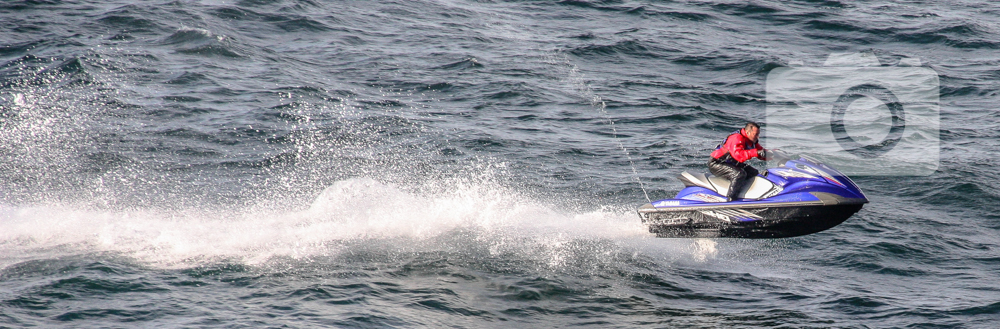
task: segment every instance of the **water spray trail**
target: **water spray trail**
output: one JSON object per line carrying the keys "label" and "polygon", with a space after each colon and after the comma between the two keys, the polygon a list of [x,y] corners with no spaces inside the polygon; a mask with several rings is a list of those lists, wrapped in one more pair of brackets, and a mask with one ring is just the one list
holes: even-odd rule
{"label": "water spray trail", "polygon": [[[648,202],[651,200],[639,176],[633,160],[630,154],[618,137],[616,126],[606,110],[606,105],[600,97],[594,94],[592,89],[585,81],[577,66],[570,62],[569,58],[555,50],[547,50],[538,48],[545,63],[557,67],[568,67],[565,78],[572,84],[574,88],[586,98],[590,100],[591,104],[604,118],[610,125],[613,137],[619,149],[626,155],[635,178]],[[512,26],[509,22],[516,20],[503,15],[493,14],[485,23],[489,32],[506,39],[526,41],[538,41],[539,35],[525,34],[525,29]]]}
{"label": "water spray trail", "polygon": [[[647,202],[652,202],[639,176],[635,165],[630,153],[618,137],[616,126],[607,111],[605,102],[599,96],[595,94],[589,84],[587,84],[583,78],[583,74],[579,72],[578,67],[570,62],[563,54],[559,59],[564,64],[569,67],[568,77],[567,78],[582,95],[590,100],[591,104],[604,118],[609,124],[611,128],[613,137],[618,147],[626,156],[633,174],[633,176],[643,192]],[[554,64],[556,59],[554,54],[550,58]]]}

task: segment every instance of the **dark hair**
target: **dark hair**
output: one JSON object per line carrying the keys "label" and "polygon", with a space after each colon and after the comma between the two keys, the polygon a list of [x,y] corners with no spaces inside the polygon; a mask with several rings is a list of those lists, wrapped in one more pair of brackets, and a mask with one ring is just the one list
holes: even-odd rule
{"label": "dark hair", "polygon": [[749,122],[745,125],[744,129],[746,130],[750,130],[750,128],[753,128],[759,130],[759,126],[757,123],[753,122]]}

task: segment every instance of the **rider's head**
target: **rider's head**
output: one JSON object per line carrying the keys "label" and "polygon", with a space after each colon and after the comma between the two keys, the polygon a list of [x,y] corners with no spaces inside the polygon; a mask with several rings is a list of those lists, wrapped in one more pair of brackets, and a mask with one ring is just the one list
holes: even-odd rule
{"label": "rider's head", "polygon": [[754,141],[758,140],[759,132],[759,126],[757,123],[753,122],[748,122],[743,129],[746,137]]}

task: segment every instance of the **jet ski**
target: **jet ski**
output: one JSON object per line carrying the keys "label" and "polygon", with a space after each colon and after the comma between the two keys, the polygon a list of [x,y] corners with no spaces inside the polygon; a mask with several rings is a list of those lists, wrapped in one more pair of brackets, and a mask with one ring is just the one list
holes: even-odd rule
{"label": "jet ski", "polygon": [[643,223],[659,237],[674,238],[701,238],[720,237],[743,238],[778,238],[799,236],[823,231],[840,224],[857,212],[869,201],[859,187],[846,175],[814,159],[804,156],[794,161],[784,155],[780,166],[768,169],[747,183],[734,200],[729,202],[725,196],[730,184],[729,180],[706,173],[692,174],[684,171],[678,178],[686,186],[674,198],[655,201],[637,208]]}

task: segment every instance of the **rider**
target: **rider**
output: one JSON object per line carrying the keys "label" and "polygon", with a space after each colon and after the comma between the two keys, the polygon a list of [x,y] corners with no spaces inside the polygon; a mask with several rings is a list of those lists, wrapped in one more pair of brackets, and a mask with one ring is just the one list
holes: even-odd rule
{"label": "rider", "polygon": [[745,183],[753,179],[760,172],[744,162],[754,157],[767,161],[767,151],[757,143],[759,132],[759,125],[753,122],[748,122],[743,129],[729,135],[725,141],[711,153],[711,158],[707,165],[713,175],[730,180],[731,184],[726,194],[727,202],[733,201]]}

